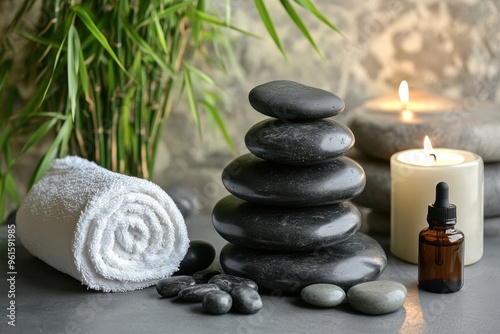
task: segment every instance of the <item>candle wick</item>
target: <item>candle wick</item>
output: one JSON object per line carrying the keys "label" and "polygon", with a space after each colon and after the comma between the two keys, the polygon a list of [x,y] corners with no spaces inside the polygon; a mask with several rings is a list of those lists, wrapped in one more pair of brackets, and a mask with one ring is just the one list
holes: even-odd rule
{"label": "candle wick", "polygon": [[435,162],[437,159],[436,155],[432,153],[428,155],[432,156],[434,159]]}

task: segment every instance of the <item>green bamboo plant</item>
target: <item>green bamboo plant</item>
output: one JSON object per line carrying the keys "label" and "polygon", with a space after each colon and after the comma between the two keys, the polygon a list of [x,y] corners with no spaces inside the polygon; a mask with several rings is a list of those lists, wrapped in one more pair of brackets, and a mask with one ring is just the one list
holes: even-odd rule
{"label": "green bamboo plant", "polygon": [[[145,178],[151,178],[163,126],[176,99],[187,99],[194,122],[201,134],[200,113],[204,113],[212,125],[219,129],[231,150],[235,149],[223,122],[222,91],[210,74],[201,70],[203,62],[226,70],[232,66],[237,66],[228,32],[232,30],[250,36],[254,35],[231,24],[231,1],[224,0],[225,14],[219,14],[210,9],[210,4],[203,0],[58,0],[45,2],[44,12],[50,19],[36,34],[20,29],[19,21],[36,0],[24,0],[7,33],[21,35],[35,45],[28,60],[27,71],[33,70],[36,74],[36,90],[20,110],[16,110],[14,101],[19,100],[18,92],[8,80],[11,62],[3,51],[10,46],[6,37],[0,56],[0,222],[5,214],[7,200],[19,204],[18,190],[12,174],[19,158],[46,136],[52,136],[52,142],[35,169],[29,187],[41,178],[54,158],[74,154],[84,157],[114,171]],[[321,57],[321,53],[296,9],[300,7],[334,30],[339,31],[321,13],[310,0],[280,0],[284,10]],[[264,0],[255,0],[254,3],[266,28],[280,52],[287,57]],[[15,150],[11,143],[16,136],[28,138],[22,148]]]}

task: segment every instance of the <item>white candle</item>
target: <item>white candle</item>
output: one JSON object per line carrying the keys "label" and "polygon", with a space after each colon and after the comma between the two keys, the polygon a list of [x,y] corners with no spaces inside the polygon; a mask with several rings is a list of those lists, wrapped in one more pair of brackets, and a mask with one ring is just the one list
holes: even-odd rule
{"label": "white candle", "polygon": [[465,265],[475,263],[481,259],[483,252],[483,194],[484,190],[483,171],[483,162],[481,157],[468,151],[440,148],[433,149],[428,141],[424,150],[420,149],[405,150],[394,154],[390,159],[391,173],[391,252],[396,256],[410,263],[418,264],[418,233],[427,226],[427,206],[434,201],[436,184],[442,181],[448,183],[450,203],[457,205],[457,221],[456,228],[462,231],[465,236]]}

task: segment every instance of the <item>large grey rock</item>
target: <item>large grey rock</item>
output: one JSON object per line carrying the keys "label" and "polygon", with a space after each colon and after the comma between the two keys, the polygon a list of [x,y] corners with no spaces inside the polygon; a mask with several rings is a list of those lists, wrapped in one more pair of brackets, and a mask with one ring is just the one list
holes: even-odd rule
{"label": "large grey rock", "polygon": [[308,119],[319,119],[334,116],[343,111],[345,106],[343,100],[339,97],[327,91],[295,82],[286,80],[277,80],[262,84],[253,88],[249,94],[249,101],[254,109],[265,115],[281,119],[301,120]]}
{"label": "large grey rock", "polygon": [[342,242],[350,238],[359,230],[362,221],[361,214],[355,205],[349,202],[317,207],[299,208],[268,206],[250,203],[231,195],[222,199],[215,205],[212,215],[212,221],[215,228],[222,237],[233,244],[256,249],[289,252],[313,251],[318,248],[329,247]]}
{"label": "large grey rock", "polygon": [[330,120],[296,121],[285,121],[273,119],[268,119],[255,124],[246,134],[245,139],[245,143],[250,152],[259,157],[265,160],[288,164],[301,165],[308,165],[327,162],[344,155],[351,149],[354,144],[354,137],[350,129],[342,123]]}
{"label": "large grey rock", "polygon": [[279,290],[285,293],[299,293],[306,286],[318,283],[329,283],[337,285],[346,290],[356,284],[376,279],[386,267],[387,259],[385,252],[375,240],[361,233],[357,233],[354,237],[341,244],[328,248],[323,248],[311,253],[284,253],[259,251],[228,244],[221,250],[220,262],[223,269],[226,273],[251,279],[257,283],[259,287],[268,290]]}
{"label": "large grey rock", "polygon": [[399,112],[384,112],[372,110],[368,110],[363,106],[350,112],[350,121],[346,124],[350,127],[356,138],[356,147],[364,153],[374,157],[389,160],[392,154],[403,150],[423,147],[423,140],[426,134],[431,138],[434,147],[452,148],[465,150],[473,152],[481,156],[485,162],[500,162],[500,116],[499,107],[489,103],[482,102],[473,110],[464,109],[459,102],[456,108],[441,112],[423,113],[415,112],[412,120],[406,122],[402,120]]}
{"label": "large grey rock", "polygon": [[237,197],[255,203],[282,206],[317,206],[337,203],[352,199],[361,193],[365,184],[364,170],[354,161],[346,157],[340,158],[328,163],[305,166],[295,166],[270,162],[258,158],[251,154],[246,154],[235,159],[227,165],[222,174],[222,181],[227,190]]}
{"label": "large grey rock", "polygon": [[402,307],[407,297],[407,288],[402,284],[397,282],[380,280],[382,281],[375,281],[359,284],[349,289],[347,293],[347,299],[349,304],[355,309],[363,313],[377,315],[395,312]]}

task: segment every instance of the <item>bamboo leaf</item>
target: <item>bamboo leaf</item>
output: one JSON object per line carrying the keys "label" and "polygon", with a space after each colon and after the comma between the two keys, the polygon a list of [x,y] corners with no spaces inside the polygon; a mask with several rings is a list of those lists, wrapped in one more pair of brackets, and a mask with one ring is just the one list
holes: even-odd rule
{"label": "bamboo leaf", "polygon": [[218,84],[209,76],[205,73],[195,67],[191,66],[192,65],[185,64],[184,66],[189,69],[189,71],[196,75],[206,82],[211,85],[218,86]]}
{"label": "bamboo leaf", "polygon": [[45,173],[54,159],[56,158],[57,154],[63,140],[67,135],[67,127],[71,127],[73,121],[67,119],[64,123],[61,129],[58,133],[56,137],[47,151],[44,156],[39,163],[36,168],[29,183],[29,188],[31,188]]}
{"label": "bamboo leaf", "polygon": [[77,81],[79,63],[78,52],[80,45],[77,31],[72,24],[69,29],[67,41],[67,71],[68,93],[68,97],[70,101],[70,108],[72,119],[74,122],[76,111],[76,106],[78,90],[78,79]]}
{"label": "bamboo leaf", "polygon": [[215,106],[211,101],[205,99],[204,104],[204,105],[207,111],[208,111],[215,121],[223,136],[226,142],[233,154],[236,154],[236,148],[225,126],[224,122],[221,117]]}
{"label": "bamboo leaf", "polygon": [[[201,31],[201,20],[193,20],[193,28],[192,28],[195,45],[199,44],[199,39]],[[196,12],[205,12],[206,10],[206,4],[205,0],[199,0],[197,4]]]}
{"label": "bamboo leaf", "polygon": [[175,76],[174,72],[171,66],[165,62],[163,58],[158,55],[155,50],[153,50],[151,46],[139,35],[131,25],[124,21],[124,26],[125,30],[129,37],[135,41],[139,47],[143,50],[144,54],[149,56],[171,76]]}
{"label": "bamboo leaf", "polygon": [[308,29],[303,22],[300,17],[295,10],[288,0],[280,0],[280,1],[290,17],[298,28],[306,38],[316,51],[318,53],[322,60],[324,60],[324,57],[310,34]]}
{"label": "bamboo leaf", "polygon": [[80,43],[80,41],[78,41],[79,45],[78,50],[79,72],[79,73],[82,89],[86,98],[88,99],[89,97],[89,80],[87,68],[85,64],[85,60],[82,49]]}
{"label": "bamboo leaf", "polygon": [[195,13],[196,17],[208,23],[219,26],[226,27],[233,30],[241,33],[245,35],[260,39],[261,37],[248,31],[239,28],[235,26],[229,25],[225,22],[220,20],[213,16],[205,12],[200,11],[196,11]]}
{"label": "bamboo leaf", "polygon": [[91,33],[113,59],[117,64],[123,72],[127,73],[127,71],[114,52],[105,36],[101,33],[99,29],[95,24],[90,16],[84,8],[79,6],[73,6],[72,9],[84,24]]}
{"label": "bamboo leaf", "polygon": [[[55,58],[54,63],[50,77],[45,89],[42,97],[39,103],[38,108],[43,102],[48,92],[54,77],[58,63],[66,40],[68,35],[68,33],[66,32],[60,45]],[[28,110],[30,109],[25,109]]]}
{"label": "bamboo leaf", "polygon": [[321,21],[335,31],[339,33],[343,36],[342,32],[325,17],[310,0],[293,0],[297,3],[303,7]]}
{"label": "bamboo leaf", "polygon": [[38,44],[45,45],[43,46],[59,47],[59,46],[58,42],[39,36],[34,35],[28,32],[29,31],[20,30],[19,33],[21,35],[27,39]]}
{"label": "bamboo leaf", "polygon": [[[189,6],[192,5],[193,1],[185,1],[171,6],[166,9],[159,11],[156,15],[158,19],[164,18],[181,9]],[[144,20],[136,26],[137,29],[141,28],[152,23],[153,22],[153,18],[149,17],[148,18]]]}
{"label": "bamboo leaf", "polygon": [[199,135],[201,136],[201,125],[200,121],[198,105],[195,97],[195,93],[192,82],[189,70],[187,68],[184,73],[184,81],[187,92],[190,108],[190,110],[196,125],[197,125]]}
{"label": "bamboo leaf", "polygon": [[158,38],[159,43],[162,48],[164,53],[167,54],[168,54],[168,48],[164,33],[161,27],[158,16],[157,17],[156,12],[153,16],[153,18],[156,30],[156,34]]}
{"label": "bamboo leaf", "polygon": [[265,6],[263,0],[254,0],[258,11],[261,18],[268,32],[272,38],[275,44],[279,50],[288,62],[288,60],[286,54],[280,40],[273,23],[269,14],[266,7]]}
{"label": "bamboo leaf", "polygon": [[225,0],[225,24],[228,26],[230,26],[231,18],[231,0]]}
{"label": "bamboo leaf", "polygon": [[35,144],[49,132],[57,122],[59,120],[56,118],[52,118],[41,125],[37,130],[28,140],[21,150],[19,154],[19,156],[23,154],[31,147]]}
{"label": "bamboo leaf", "polygon": [[[14,178],[13,178],[11,173],[7,173],[5,176],[5,185],[4,185],[6,192],[16,206],[18,206],[20,202],[16,184]],[[4,215],[0,214],[0,218]]]}

